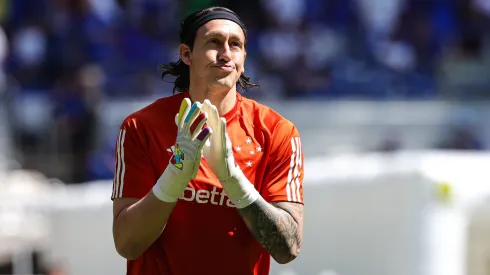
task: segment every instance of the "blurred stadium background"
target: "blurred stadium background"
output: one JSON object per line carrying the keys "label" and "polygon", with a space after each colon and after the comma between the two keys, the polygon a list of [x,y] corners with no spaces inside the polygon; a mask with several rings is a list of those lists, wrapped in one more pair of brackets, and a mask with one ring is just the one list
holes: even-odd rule
{"label": "blurred stadium background", "polygon": [[304,252],[292,265],[273,267],[273,275],[490,275],[490,226],[487,196],[490,192],[490,122],[490,0],[120,0],[0,0],[0,274],[93,275],[124,274],[124,263],[112,247],[110,185],[114,167],[114,149],[117,130],[124,117],[159,97],[172,95],[172,84],[161,80],[157,65],[178,58],[178,31],[181,18],[190,11],[213,5],[228,6],[241,16],[249,28],[247,71],[261,87],[245,94],[273,107],[297,125],[302,135],[306,162],[305,197],[307,205]]}

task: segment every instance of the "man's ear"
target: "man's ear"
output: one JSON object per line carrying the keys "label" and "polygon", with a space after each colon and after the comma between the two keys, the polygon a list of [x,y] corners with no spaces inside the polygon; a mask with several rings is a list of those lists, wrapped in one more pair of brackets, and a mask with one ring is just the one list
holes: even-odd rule
{"label": "man's ear", "polygon": [[192,62],[191,61],[192,57],[190,56],[192,55],[190,47],[187,45],[182,43],[179,48],[180,54],[180,58],[186,65],[190,66]]}

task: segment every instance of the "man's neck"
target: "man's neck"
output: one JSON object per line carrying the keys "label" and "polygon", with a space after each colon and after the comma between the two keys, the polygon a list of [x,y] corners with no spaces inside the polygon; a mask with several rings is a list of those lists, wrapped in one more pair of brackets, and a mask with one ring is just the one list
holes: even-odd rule
{"label": "man's neck", "polygon": [[190,88],[188,93],[193,101],[198,101],[202,103],[206,98],[217,108],[220,115],[224,115],[233,109],[236,103],[236,93],[237,93],[236,89],[232,89],[228,91],[219,91],[208,89],[210,88],[201,90]]}

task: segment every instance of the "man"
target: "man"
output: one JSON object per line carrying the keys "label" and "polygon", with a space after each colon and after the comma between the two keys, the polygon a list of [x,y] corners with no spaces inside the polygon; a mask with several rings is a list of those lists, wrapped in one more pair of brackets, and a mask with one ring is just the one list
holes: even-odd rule
{"label": "man", "polygon": [[214,7],[191,14],[182,22],[181,33],[180,58],[178,62],[162,66],[165,70],[163,76],[170,74],[176,76],[175,89],[181,93],[158,100],[126,118],[121,127],[116,150],[117,159],[112,198],[114,202],[113,236],[118,253],[127,259],[127,275],[140,274],[184,275],[207,274],[262,275],[269,274],[271,256],[279,263],[284,264],[293,260],[300,251],[303,221],[303,157],[299,134],[294,125],[267,107],[244,97],[237,92],[237,85],[243,88],[253,86],[244,74],[246,31],[244,25],[235,13],[225,8]]}

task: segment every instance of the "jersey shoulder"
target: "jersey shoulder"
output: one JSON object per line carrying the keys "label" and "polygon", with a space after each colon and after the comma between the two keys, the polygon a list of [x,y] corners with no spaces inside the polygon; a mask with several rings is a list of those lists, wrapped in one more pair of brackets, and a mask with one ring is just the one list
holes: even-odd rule
{"label": "jersey shoulder", "polygon": [[184,95],[180,93],[178,94],[158,99],[143,108],[132,113],[126,117],[123,123],[129,124],[127,123],[135,124],[139,125],[145,128],[162,124],[174,124],[174,117],[177,112]]}
{"label": "jersey shoulder", "polygon": [[294,123],[289,120],[275,110],[270,107],[260,103],[252,99],[242,97],[241,102],[242,116],[248,116],[252,119],[254,124],[258,125],[268,132],[272,135],[276,136],[279,134],[289,134],[294,131],[297,131]]}

